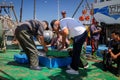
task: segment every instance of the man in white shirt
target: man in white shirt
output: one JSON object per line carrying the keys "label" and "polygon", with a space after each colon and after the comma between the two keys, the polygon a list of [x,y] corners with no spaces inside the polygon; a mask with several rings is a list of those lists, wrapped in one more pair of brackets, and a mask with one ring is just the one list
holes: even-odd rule
{"label": "man in white shirt", "polygon": [[[69,38],[73,38],[73,51],[72,62],[70,66],[70,69],[65,71],[70,74],[79,74],[79,70],[78,72],[80,59],[80,54],[82,47],[83,43],[84,43],[87,36],[87,32],[86,29],[82,24],[82,23],[72,18],[66,17],[68,18],[64,18],[59,21],[58,20],[54,20],[51,22],[51,26],[53,30],[57,33],[60,33],[62,36],[62,47],[58,50],[60,50],[64,49],[65,41],[67,36],[69,35]],[[61,28],[61,32],[60,30]]]}

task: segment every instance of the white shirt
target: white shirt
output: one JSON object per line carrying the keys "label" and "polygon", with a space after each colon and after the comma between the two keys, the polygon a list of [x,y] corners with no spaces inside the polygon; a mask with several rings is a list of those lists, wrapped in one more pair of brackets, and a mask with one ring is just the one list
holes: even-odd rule
{"label": "white shirt", "polygon": [[86,28],[85,27],[80,21],[76,20],[73,18],[66,17],[68,18],[64,18],[60,20],[60,26],[62,30],[67,27],[69,31],[69,38],[74,37],[80,35],[85,32]]}

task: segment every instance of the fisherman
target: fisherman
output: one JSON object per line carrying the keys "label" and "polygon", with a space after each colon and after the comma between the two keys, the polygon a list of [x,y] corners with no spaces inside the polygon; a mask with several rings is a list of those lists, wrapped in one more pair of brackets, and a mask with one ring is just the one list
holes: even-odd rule
{"label": "fisherman", "polygon": [[100,36],[100,32],[103,30],[99,27],[98,28],[98,23],[100,23],[95,20],[95,23],[94,21],[90,27],[90,30],[91,34],[90,32],[91,36],[91,40],[92,54],[92,58],[95,59],[97,58],[97,54],[96,56],[97,52],[99,42],[98,44]]}
{"label": "fisherman", "polygon": [[66,11],[62,10],[64,11],[61,12],[62,18],[66,18]]}
{"label": "fisherman", "polygon": [[45,31],[46,30],[51,30],[49,29],[49,25],[48,21],[44,20],[42,21],[43,23]]}
{"label": "fisherman", "polygon": [[[51,22],[52,26],[50,27],[54,28],[54,30],[62,35],[62,46],[58,49],[60,50],[64,49],[65,42],[68,35],[69,35],[69,38],[73,38],[73,49],[72,62],[70,66],[71,68],[68,70],[66,70],[67,73],[72,74],[79,74],[79,70],[78,72],[80,59],[80,54],[82,47],[83,43],[84,43],[87,36],[87,32],[85,27],[78,21],[72,18],[67,17],[60,20],[61,21],[55,20],[54,20]],[[61,30],[61,31],[58,30],[62,29]]]}
{"label": "fisherman", "polygon": [[112,65],[113,60],[116,64],[117,62],[117,71],[116,69],[117,73],[116,71],[116,76],[120,76],[120,38],[119,40],[120,36],[120,33],[117,31],[113,31],[111,34],[111,38],[113,38],[109,41],[108,50],[109,51],[105,51],[103,55],[103,65],[105,72],[107,70],[111,70],[112,66]]}
{"label": "fisherman", "polygon": [[110,55],[113,61],[116,62],[117,66],[117,70],[115,71],[117,71],[116,76],[118,76],[119,78],[120,74],[120,39],[119,41],[120,33],[117,31],[115,31],[114,34],[114,41],[115,42],[111,43],[111,47],[108,48],[108,52]]}
{"label": "fisherman", "polygon": [[35,20],[30,20],[23,22],[18,25],[15,31],[15,36],[22,48],[25,52],[27,55],[29,61],[30,69],[35,70],[39,70],[42,68],[39,66],[39,62],[38,55],[43,56],[37,49],[33,39],[33,36],[36,37],[39,42],[43,47],[46,52],[48,51],[48,48],[46,47],[46,43],[45,43],[43,34],[44,30],[44,27],[41,21]]}

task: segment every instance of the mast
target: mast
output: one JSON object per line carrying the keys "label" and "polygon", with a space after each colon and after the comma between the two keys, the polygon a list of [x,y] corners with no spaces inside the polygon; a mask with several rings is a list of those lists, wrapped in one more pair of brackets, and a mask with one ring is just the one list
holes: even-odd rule
{"label": "mast", "polygon": [[59,0],[57,0],[58,6],[57,4],[58,8],[58,21],[60,17],[59,13],[60,11],[59,7],[60,9],[59,4]]}
{"label": "mast", "polygon": [[86,0],[87,6],[89,10],[91,9],[87,0]]}
{"label": "mast", "polygon": [[22,16],[23,4],[23,0],[21,0],[21,4],[20,13],[20,18],[19,22],[23,21],[22,20]]}
{"label": "mast", "polygon": [[12,16],[9,16],[9,15],[5,8],[7,8],[11,9],[14,15],[16,22],[18,22],[18,21],[14,8],[14,6],[11,1],[11,3],[2,2],[1,4],[0,2],[0,13],[2,13],[2,9],[4,9],[5,13],[7,13],[10,18]]}
{"label": "mast", "polygon": [[36,19],[36,0],[34,0],[34,8],[33,19]]}

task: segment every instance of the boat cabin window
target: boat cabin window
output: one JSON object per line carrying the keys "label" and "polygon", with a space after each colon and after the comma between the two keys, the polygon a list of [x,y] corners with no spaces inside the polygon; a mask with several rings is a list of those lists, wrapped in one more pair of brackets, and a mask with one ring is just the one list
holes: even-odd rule
{"label": "boat cabin window", "polygon": [[104,0],[100,0],[100,2],[104,2]]}
{"label": "boat cabin window", "polygon": [[110,1],[112,0],[100,0],[100,2]]}

